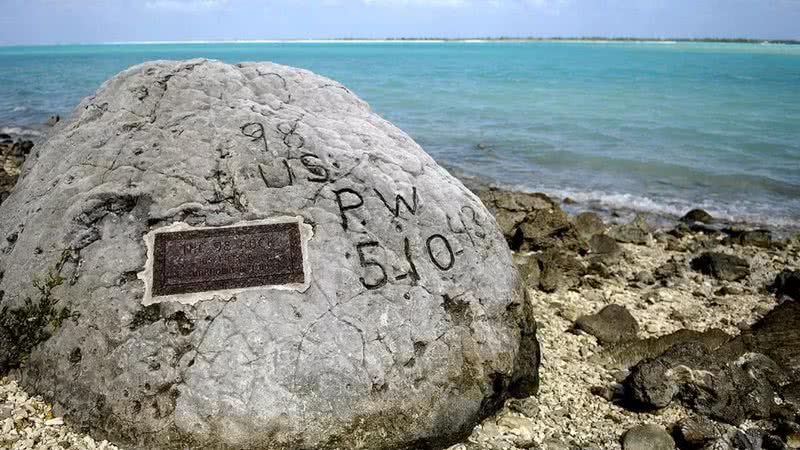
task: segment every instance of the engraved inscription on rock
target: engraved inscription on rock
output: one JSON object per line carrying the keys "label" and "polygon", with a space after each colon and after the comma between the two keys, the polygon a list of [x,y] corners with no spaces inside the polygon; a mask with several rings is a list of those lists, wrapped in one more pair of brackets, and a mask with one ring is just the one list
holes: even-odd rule
{"label": "engraved inscription on rock", "polygon": [[300,224],[296,222],[166,232],[156,233],[154,241],[153,273],[153,296],[160,296],[220,290],[304,283],[303,257]]}

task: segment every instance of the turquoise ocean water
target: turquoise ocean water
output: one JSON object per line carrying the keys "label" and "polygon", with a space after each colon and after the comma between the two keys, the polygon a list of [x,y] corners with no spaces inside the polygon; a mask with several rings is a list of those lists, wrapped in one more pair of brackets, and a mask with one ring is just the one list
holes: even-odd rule
{"label": "turquoise ocean water", "polygon": [[36,126],[53,113],[66,114],[106,79],[130,65],[153,59],[215,58],[228,62],[271,61],[305,68],[341,81],[369,103],[374,110],[407,132],[441,163],[457,172],[510,187],[543,191],[607,209],[622,208],[676,215],[698,205],[723,218],[784,227],[800,227],[800,46],[745,44],[613,42],[332,42],[324,43],[200,43],[0,47],[0,128]]}

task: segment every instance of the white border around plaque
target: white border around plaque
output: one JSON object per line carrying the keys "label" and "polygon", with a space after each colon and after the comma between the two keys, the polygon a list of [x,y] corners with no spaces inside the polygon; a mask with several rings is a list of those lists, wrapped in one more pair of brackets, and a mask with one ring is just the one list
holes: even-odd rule
{"label": "white border around plaque", "polygon": [[[305,292],[311,284],[311,268],[309,262],[308,243],[313,236],[313,230],[311,225],[304,223],[301,216],[280,216],[272,218],[246,221],[242,221],[229,225],[217,227],[205,226],[192,226],[184,222],[179,222],[152,230],[143,237],[147,250],[147,260],[144,270],[137,273],[137,278],[143,281],[145,285],[145,291],[141,303],[145,306],[161,303],[173,302],[191,305],[203,300],[208,300],[217,295],[231,296],[245,292],[269,289],[278,290],[289,290]],[[296,283],[265,285],[229,289],[209,290],[198,292],[153,296],[153,279],[155,244],[156,235],[162,233],[180,232],[198,230],[212,230],[261,225],[280,224],[283,223],[297,223],[300,230],[300,243],[302,251],[303,283]]]}

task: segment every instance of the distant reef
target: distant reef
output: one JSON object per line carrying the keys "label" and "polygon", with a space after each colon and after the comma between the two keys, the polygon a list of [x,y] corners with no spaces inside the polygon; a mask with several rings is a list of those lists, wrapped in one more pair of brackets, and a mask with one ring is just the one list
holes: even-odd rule
{"label": "distant reef", "polygon": [[356,41],[369,40],[392,41],[470,41],[478,40],[485,41],[581,41],[594,42],[599,41],[622,42],[674,42],[697,43],[729,43],[752,44],[777,44],[796,45],[800,44],[800,40],[786,39],[764,39],[742,38],[716,38],[712,37],[700,38],[656,38],[634,37],[611,37],[595,36],[573,37],[521,37],[502,36],[498,37],[417,37],[363,38],[354,37],[336,38],[331,40]]}

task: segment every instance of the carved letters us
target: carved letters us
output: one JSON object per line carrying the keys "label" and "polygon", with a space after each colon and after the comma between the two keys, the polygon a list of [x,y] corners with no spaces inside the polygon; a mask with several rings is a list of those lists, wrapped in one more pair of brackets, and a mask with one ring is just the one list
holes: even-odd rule
{"label": "carved letters us", "polygon": [[[258,164],[259,175],[267,188],[281,188],[303,182],[324,184],[336,181],[334,169],[340,167],[337,162],[325,161],[306,147],[306,141],[298,132],[299,119],[293,122],[284,122],[277,125],[275,129],[286,149],[285,155],[271,150],[264,125],[257,122],[244,124],[241,128],[241,133],[253,142],[258,142],[268,160]],[[362,273],[359,279],[364,288],[369,290],[382,288],[390,283],[402,282],[416,285],[421,278],[418,268],[419,261],[424,257],[437,270],[445,272],[451,270],[457,263],[457,257],[463,250],[454,251],[451,237],[436,233],[423,237],[423,242],[414,242],[407,236],[401,236],[402,251],[388,252],[400,255],[403,260],[400,264],[403,268],[399,273],[395,273],[397,265],[385,260],[387,253],[380,242],[373,240],[365,240],[355,245],[355,250]],[[402,231],[402,221],[412,219],[420,210],[421,201],[416,187],[412,186],[409,192],[383,192],[376,188],[357,190],[353,188],[340,188],[331,190],[338,211],[343,232],[362,232],[369,224],[358,212],[368,202],[379,201],[387,211],[386,219],[394,222],[398,233]],[[447,226],[456,235],[466,235],[473,247],[477,244],[475,240],[484,238],[483,226],[472,207],[464,205],[454,218],[447,214]]]}

